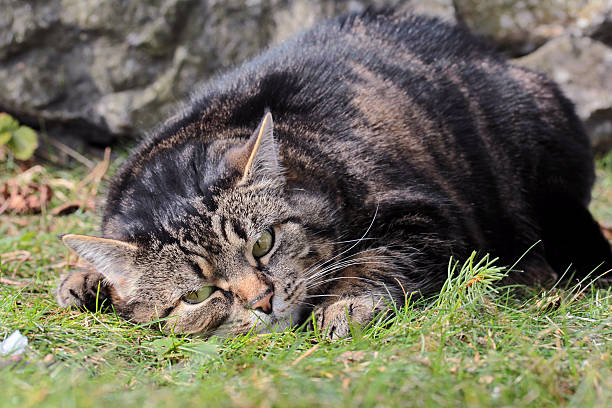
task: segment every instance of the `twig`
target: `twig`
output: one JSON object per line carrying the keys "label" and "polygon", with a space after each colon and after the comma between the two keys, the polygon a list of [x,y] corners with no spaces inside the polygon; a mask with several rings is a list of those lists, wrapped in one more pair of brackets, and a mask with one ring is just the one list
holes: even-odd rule
{"label": "twig", "polygon": [[99,182],[104,176],[110,164],[110,156],[111,150],[107,147],[104,153],[104,157],[102,161],[98,162],[88,175],[82,180],[78,184],[74,190],[79,191],[89,184],[93,184],[90,190],[86,195],[88,199],[90,195],[95,195],[97,191],[97,187]]}
{"label": "twig", "polygon": [[4,262],[10,262],[17,259],[22,260],[26,260],[30,258],[31,254],[29,251],[21,250],[17,251],[0,254],[0,259],[2,259],[4,264]]}
{"label": "twig", "polygon": [[18,286],[24,286],[28,284],[25,282],[15,281],[10,279],[4,278],[0,278],[0,283],[9,285]]}
{"label": "twig", "polygon": [[90,169],[95,167],[95,163],[68,146],[52,138],[49,138],[49,142],[55,147],[59,150],[78,161],[83,164]]}
{"label": "twig", "polygon": [[293,361],[292,366],[296,366],[298,364],[304,359],[308,357],[316,351],[319,347],[319,345],[318,344],[313,346],[295,360]]}
{"label": "twig", "polygon": [[16,265],[13,269],[13,273],[11,274],[11,278],[15,277],[18,269],[23,263],[30,259],[31,253],[22,249],[21,251],[17,251],[1,254],[0,255],[0,264],[5,264],[10,262],[17,261]]}

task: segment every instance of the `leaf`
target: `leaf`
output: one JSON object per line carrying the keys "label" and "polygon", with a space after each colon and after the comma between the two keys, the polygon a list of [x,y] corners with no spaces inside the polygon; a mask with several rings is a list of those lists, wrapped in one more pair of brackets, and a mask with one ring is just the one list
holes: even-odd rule
{"label": "leaf", "polygon": [[38,140],[36,132],[32,129],[26,126],[22,126],[15,130],[12,137],[7,146],[11,149],[15,157],[20,160],[26,160],[31,157],[38,146]]}
{"label": "leaf", "polygon": [[25,185],[21,185],[14,179],[9,179],[6,183],[0,184],[0,214],[7,212],[17,215],[28,214],[37,214],[41,212],[43,208],[47,207],[53,195],[53,192],[50,186],[32,183]]}
{"label": "leaf", "polygon": [[155,352],[160,357],[172,351],[176,348],[177,344],[173,338],[167,337],[163,337],[149,342],[149,345]]}
{"label": "leaf", "polygon": [[206,342],[203,343],[185,344],[179,347],[179,350],[183,352],[188,355],[190,360],[198,364],[202,365],[208,362],[220,359],[219,358],[219,349],[217,345]]}
{"label": "leaf", "polygon": [[24,243],[30,243],[32,239],[36,237],[37,233],[36,231],[31,231],[24,234],[24,235],[20,237],[19,242]]}
{"label": "leaf", "polygon": [[7,131],[8,132],[0,132],[0,146],[4,145],[5,144],[11,139],[12,135],[12,133]]}
{"label": "leaf", "polygon": [[19,128],[19,124],[17,120],[16,120],[10,115],[6,113],[2,112],[1,114],[0,112],[0,133],[8,132],[11,133]]}
{"label": "leaf", "polygon": [[366,356],[364,351],[346,351],[338,356],[337,361],[352,362],[357,362],[362,361],[365,357]]}

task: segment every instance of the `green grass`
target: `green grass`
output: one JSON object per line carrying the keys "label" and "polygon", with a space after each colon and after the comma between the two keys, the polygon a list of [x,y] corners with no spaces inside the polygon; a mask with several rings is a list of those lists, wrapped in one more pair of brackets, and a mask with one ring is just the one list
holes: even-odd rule
{"label": "green grass", "polygon": [[597,178],[597,182],[594,187],[592,194],[592,202],[591,209],[595,217],[606,226],[612,229],[612,151],[604,157],[598,160],[596,170]]}
{"label": "green grass", "polygon": [[[52,294],[58,279],[67,267],[61,264],[72,259],[56,237],[60,232],[95,232],[97,219],[92,212],[81,212],[65,217],[41,215],[0,218],[0,255],[20,250],[29,252],[29,259],[10,259],[1,265],[0,277],[22,283],[26,286],[0,284],[0,337],[18,329],[30,340],[28,350],[18,364],[0,358],[0,406],[107,406],[290,406],[538,406],[608,406],[612,405],[612,290],[587,287],[561,287],[549,290],[525,287],[501,287],[495,283],[504,272],[486,259],[475,257],[464,262],[448,264],[453,273],[439,296],[429,299],[412,299],[408,306],[362,330],[355,327],[352,338],[330,343],[317,332],[305,331],[242,336],[226,340],[165,336],[155,331],[127,323],[111,313],[85,313],[57,308]],[[606,223],[612,222],[612,158],[600,161],[592,211]],[[86,171],[54,171],[37,174],[36,181],[51,182],[61,177],[73,183],[85,177]],[[74,185],[55,183],[57,193],[49,208],[80,195]],[[2,165],[3,178],[14,177],[19,171],[9,164]]]}

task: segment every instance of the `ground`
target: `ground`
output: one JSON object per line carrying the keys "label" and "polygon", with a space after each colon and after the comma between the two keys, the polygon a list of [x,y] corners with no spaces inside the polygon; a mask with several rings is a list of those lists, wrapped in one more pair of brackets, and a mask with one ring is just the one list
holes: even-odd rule
{"label": "ground", "polygon": [[[75,259],[57,240],[58,233],[94,233],[98,219],[89,201],[102,193],[107,161],[92,170],[78,164],[71,171],[45,166],[24,173],[9,158],[0,163],[0,184],[12,180],[50,186],[54,193],[40,215],[2,215],[0,219],[0,279],[0,340],[18,328],[30,342],[20,360],[0,357],[1,406],[135,406],[139,407],[223,405],[240,406],[538,406],[612,406],[612,290],[583,286],[561,286],[548,290],[526,287],[502,287],[494,284],[503,271],[480,256],[449,265],[454,274],[439,295],[429,299],[411,299],[408,306],[366,328],[354,328],[351,338],[329,343],[317,330],[243,336],[226,340],[161,335],[158,331],[125,322],[111,313],[96,313],[59,309],[52,294],[61,275]],[[598,161],[598,180],[593,195],[592,211],[604,226],[612,227],[612,154]],[[52,215],[53,209],[72,200],[80,201],[80,209],[68,216]]]}

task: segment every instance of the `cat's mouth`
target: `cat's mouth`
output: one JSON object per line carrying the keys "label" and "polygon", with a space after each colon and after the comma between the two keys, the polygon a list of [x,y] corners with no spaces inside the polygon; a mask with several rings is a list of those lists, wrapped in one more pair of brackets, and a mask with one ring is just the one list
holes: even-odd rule
{"label": "cat's mouth", "polygon": [[284,310],[267,314],[257,310],[251,310],[252,316],[252,324],[255,325],[255,331],[258,333],[264,333],[284,331],[292,327],[298,326],[301,322],[304,311],[299,308],[296,309]]}
{"label": "cat's mouth", "polygon": [[[288,296],[284,293],[277,293],[269,298],[270,303],[267,308],[257,307],[258,308],[247,307],[239,302],[235,302],[230,305],[226,305],[227,314],[219,319],[210,319],[206,325],[192,335],[202,337],[218,336],[223,337],[247,333],[251,331],[255,333],[264,333],[285,331],[302,323],[308,311],[307,307],[301,304],[296,293],[292,293]],[[256,302],[251,306],[257,306]]]}

